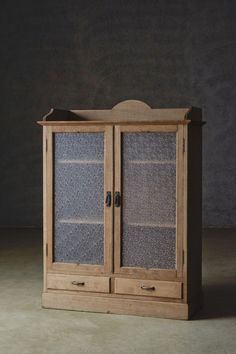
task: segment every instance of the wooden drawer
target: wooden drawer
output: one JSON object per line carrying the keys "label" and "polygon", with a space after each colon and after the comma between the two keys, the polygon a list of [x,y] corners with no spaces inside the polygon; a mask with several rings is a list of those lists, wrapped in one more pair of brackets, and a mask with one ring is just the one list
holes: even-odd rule
{"label": "wooden drawer", "polygon": [[110,289],[110,277],[90,276],[69,275],[47,274],[47,288],[52,289],[64,290],[85,291],[109,293]]}
{"label": "wooden drawer", "polygon": [[122,294],[138,295],[147,296],[151,296],[171,298],[182,299],[182,283],[180,282],[161,281],[153,280],[127,279],[119,278],[115,278],[115,293]]}

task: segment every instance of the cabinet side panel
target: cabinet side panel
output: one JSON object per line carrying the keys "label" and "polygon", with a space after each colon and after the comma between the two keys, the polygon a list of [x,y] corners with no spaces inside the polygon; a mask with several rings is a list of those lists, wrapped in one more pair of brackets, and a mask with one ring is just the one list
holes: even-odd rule
{"label": "cabinet side panel", "polygon": [[46,159],[47,149],[47,138],[46,127],[43,127],[43,284],[44,292],[46,291],[47,287],[46,281],[47,267],[47,219],[46,221],[47,211],[46,207],[47,205],[47,189],[46,191],[47,183]]}
{"label": "cabinet side panel", "polygon": [[192,305],[193,311],[197,310],[201,305],[202,299],[202,127],[200,126],[190,124],[188,128],[188,175],[187,202],[188,206],[187,221],[187,233],[188,237],[187,244],[187,257],[188,261],[187,270],[188,296],[188,302]]}

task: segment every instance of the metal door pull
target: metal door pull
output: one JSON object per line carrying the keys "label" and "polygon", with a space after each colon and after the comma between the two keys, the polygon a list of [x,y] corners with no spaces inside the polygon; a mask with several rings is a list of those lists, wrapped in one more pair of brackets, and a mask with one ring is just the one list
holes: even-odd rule
{"label": "metal door pull", "polygon": [[106,194],[106,198],[105,203],[107,207],[110,207],[111,205],[111,193],[109,190]]}
{"label": "metal door pull", "polygon": [[120,207],[121,203],[121,196],[120,192],[115,192],[114,202],[115,206],[116,207]]}

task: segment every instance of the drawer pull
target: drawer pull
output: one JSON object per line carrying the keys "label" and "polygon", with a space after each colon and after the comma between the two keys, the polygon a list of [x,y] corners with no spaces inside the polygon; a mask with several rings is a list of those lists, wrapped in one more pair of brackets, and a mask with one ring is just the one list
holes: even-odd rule
{"label": "drawer pull", "polygon": [[155,286],[147,286],[143,284],[141,285],[141,289],[150,291],[154,291],[155,290]]}
{"label": "drawer pull", "polygon": [[72,281],[72,285],[80,286],[84,286],[85,284],[85,282],[82,282]]}

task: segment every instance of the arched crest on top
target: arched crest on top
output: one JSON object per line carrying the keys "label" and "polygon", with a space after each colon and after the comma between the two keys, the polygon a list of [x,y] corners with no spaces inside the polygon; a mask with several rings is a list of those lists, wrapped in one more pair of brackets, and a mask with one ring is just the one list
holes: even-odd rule
{"label": "arched crest on top", "polygon": [[141,111],[145,111],[151,109],[151,108],[149,105],[142,101],[138,100],[127,100],[120,102],[113,107],[112,110],[124,110]]}

